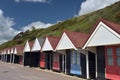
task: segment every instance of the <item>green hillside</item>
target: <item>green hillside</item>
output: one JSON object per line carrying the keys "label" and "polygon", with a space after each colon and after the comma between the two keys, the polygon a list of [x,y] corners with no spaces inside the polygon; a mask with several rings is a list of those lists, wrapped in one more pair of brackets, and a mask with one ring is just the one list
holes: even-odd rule
{"label": "green hillside", "polygon": [[47,35],[54,36],[60,36],[63,30],[68,30],[75,31],[79,32],[90,33],[91,30],[94,25],[99,18],[103,18],[109,20],[120,24],[120,1],[116,3],[103,9],[97,11],[84,15],[76,17],[75,17],[71,19],[65,20],[67,21],[60,22],[52,26],[45,29],[37,29],[33,28],[32,31],[29,31],[29,30],[23,33],[23,32],[20,33],[13,38],[13,40],[7,42],[2,44],[0,47],[1,49],[7,47],[9,47],[15,45],[24,45],[27,39],[28,40],[33,40],[37,37],[43,37]]}

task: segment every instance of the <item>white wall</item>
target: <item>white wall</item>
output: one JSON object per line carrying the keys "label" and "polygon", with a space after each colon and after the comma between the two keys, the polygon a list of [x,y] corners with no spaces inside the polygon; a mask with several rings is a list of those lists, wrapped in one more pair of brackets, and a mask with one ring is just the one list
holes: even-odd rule
{"label": "white wall", "polygon": [[41,51],[48,51],[53,50],[53,49],[48,39],[47,37],[44,43]]}
{"label": "white wall", "polygon": [[30,47],[28,42],[27,40],[25,47],[24,48],[24,52],[30,52]]}
{"label": "white wall", "polygon": [[76,49],[72,42],[71,41],[65,33],[64,33],[61,38],[56,48],[56,50],[60,50],[71,49]]}
{"label": "white wall", "polygon": [[93,33],[90,38],[87,44],[87,47],[96,46],[109,45],[116,44],[120,44],[120,35],[107,26],[103,23],[100,23],[97,28]]}
{"label": "white wall", "polygon": [[41,47],[37,38],[35,39],[37,40],[35,40],[31,51],[38,51],[42,48]]}

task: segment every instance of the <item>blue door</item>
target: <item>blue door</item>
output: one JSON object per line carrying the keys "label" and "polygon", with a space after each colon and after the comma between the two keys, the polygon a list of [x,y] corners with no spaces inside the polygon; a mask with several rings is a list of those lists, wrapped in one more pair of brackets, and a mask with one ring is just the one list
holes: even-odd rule
{"label": "blue door", "polygon": [[71,67],[70,72],[71,74],[80,75],[82,74],[81,70],[80,61],[80,53],[76,52],[78,51],[72,50],[71,53]]}

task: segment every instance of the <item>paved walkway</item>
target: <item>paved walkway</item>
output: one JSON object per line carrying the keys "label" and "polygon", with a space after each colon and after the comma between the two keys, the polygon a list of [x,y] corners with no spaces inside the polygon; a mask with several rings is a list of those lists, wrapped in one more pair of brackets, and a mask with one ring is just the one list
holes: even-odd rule
{"label": "paved walkway", "polygon": [[83,80],[85,79],[81,79],[77,77],[73,76],[66,75],[61,73],[54,72],[47,70],[42,70],[38,68],[34,68],[24,67],[22,65],[16,64],[5,63],[0,61],[0,80]]}

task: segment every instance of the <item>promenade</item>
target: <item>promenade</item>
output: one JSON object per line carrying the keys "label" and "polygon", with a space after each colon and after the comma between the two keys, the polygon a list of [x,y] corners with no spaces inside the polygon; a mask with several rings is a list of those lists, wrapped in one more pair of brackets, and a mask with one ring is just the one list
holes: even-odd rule
{"label": "promenade", "polygon": [[79,78],[75,76],[71,76],[60,73],[55,72],[47,70],[43,70],[38,68],[33,68],[25,67],[21,65],[17,64],[12,64],[8,63],[0,62],[0,80],[84,80],[84,79]]}

